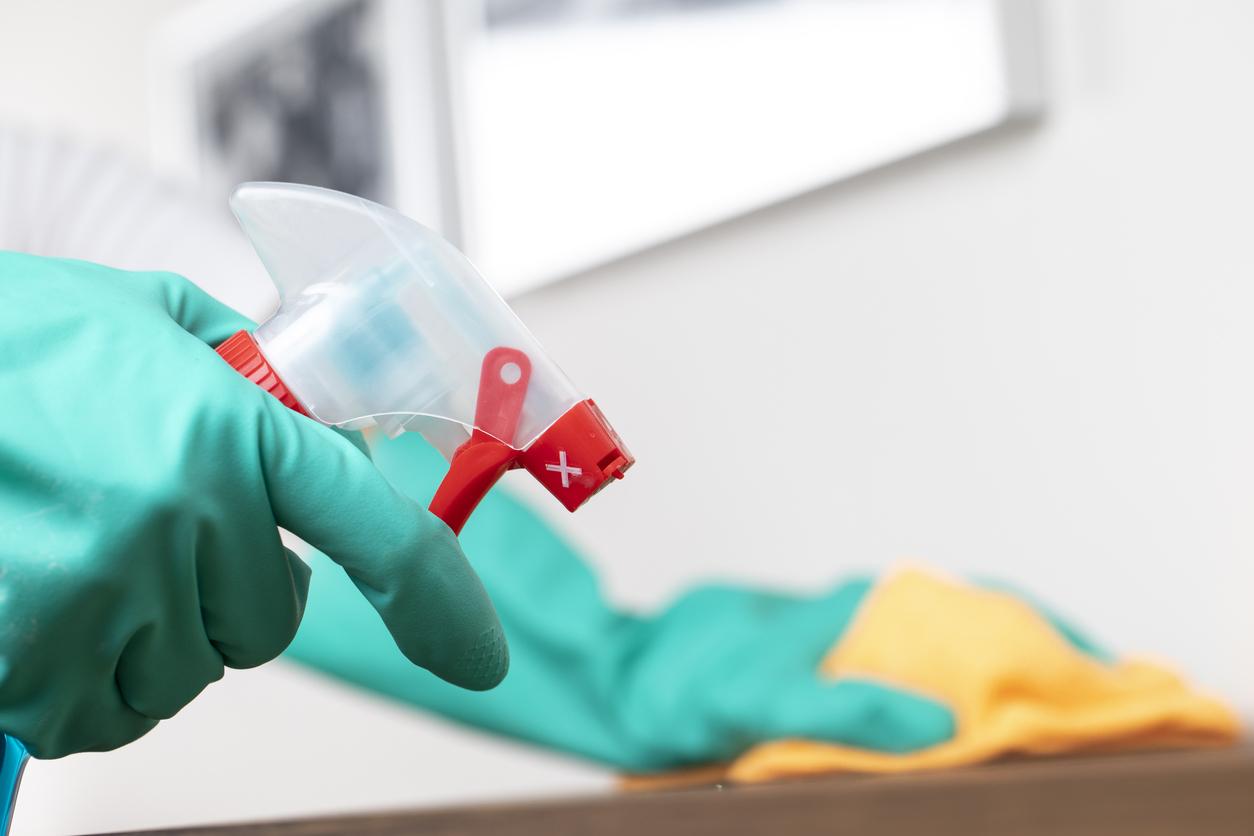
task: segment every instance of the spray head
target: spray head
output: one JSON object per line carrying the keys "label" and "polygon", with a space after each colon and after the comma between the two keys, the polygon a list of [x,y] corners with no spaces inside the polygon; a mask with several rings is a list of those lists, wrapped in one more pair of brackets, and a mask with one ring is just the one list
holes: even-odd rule
{"label": "spray head", "polygon": [[431,507],[457,532],[485,492],[510,468],[524,467],[572,512],[635,462],[597,406],[575,388],[523,324],[459,251],[434,232],[388,208],[354,196],[316,187],[277,183],[245,183],[235,190],[230,205],[280,292],[279,308],[251,334],[240,332],[218,347],[229,363],[295,409],[323,423],[352,430],[375,426],[392,437],[406,431],[418,431],[450,459],[450,468]]}

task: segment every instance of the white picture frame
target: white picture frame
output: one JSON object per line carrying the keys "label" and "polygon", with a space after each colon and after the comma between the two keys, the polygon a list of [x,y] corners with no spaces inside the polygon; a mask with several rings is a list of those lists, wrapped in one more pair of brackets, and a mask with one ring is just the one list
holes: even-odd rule
{"label": "white picture frame", "polygon": [[[373,195],[445,234],[465,251],[504,295],[512,295],[948,142],[1040,114],[1044,102],[1037,0],[705,0],[692,11],[670,9],[696,0],[511,0],[514,4],[539,3],[559,12],[515,25],[485,24],[488,0],[208,0],[176,14],[154,39],[152,97],[153,157],[165,172],[222,193],[233,179],[254,179],[266,173],[216,165],[205,126],[223,80],[252,60],[288,50],[321,22],[365,6],[373,18],[372,40],[342,61],[365,63],[377,74],[380,188]],[[317,176],[336,174],[330,162]]]}

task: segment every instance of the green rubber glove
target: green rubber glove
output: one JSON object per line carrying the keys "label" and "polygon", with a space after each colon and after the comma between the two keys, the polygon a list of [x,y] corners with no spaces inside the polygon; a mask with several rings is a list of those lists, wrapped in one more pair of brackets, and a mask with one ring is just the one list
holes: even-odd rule
{"label": "green rubber glove", "polygon": [[288,410],[227,366],[210,347],[250,323],[177,275],[123,273],[86,263],[0,252],[0,528],[0,729],[24,741],[38,758],[114,748],[135,739],[185,705],[228,667],[256,666],[281,653],[294,635],[304,609],[310,570],[279,542],[280,525],[334,557],[355,596],[408,660],[463,688],[490,689],[505,675],[508,655],[494,608],[447,526],[391,487],[367,458],[340,434]]}
{"label": "green rubber glove", "polygon": [[[498,690],[481,694],[462,693],[407,665],[350,586],[316,564],[307,614],[288,655],[342,678],[467,723],[576,753],[628,770],[646,771],[729,758],[758,742],[785,737],[805,737],[894,752],[914,750],[950,739],[954,729],[950,711],[934,701],[867,681],[824,681],[815,674],[819,661],[847,625],[871,582],[858,579],[812,599],[727,586],[698,588],[655,617],[639,617],[615,611],[602,599],[593,576],[574,551],[530,512],[498,489],[485,499],[462,533],[462,540],[497,605],[511,641],[511,674]],[[447,465],[418,437],[407,435],[375,445],[375,463],[401,490],[414,497],[430,496]]]}

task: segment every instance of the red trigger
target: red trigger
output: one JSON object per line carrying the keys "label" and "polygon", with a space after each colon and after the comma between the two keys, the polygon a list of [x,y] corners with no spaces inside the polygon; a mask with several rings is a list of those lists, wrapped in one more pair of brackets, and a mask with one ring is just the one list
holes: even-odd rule
{"label": "red trigger", "polygon": [[481,369],[474,429],[470,438],[454,452],[449,468],[430,505],[431,512],[442,519],[455,533],[459,533],[476,506],[507,470],[516,465],[522,452],[512,447],[531,375],[531,364],[527,355],[519,349],[498,346],[486,354]]}
{"label": "red trigger", "polygon": [[482,365],[475,419],[476,428],[507,444],[512,444],[526,395],[531,373],[531,362],[525,353],[517,349],[498,346],[487,353]]}

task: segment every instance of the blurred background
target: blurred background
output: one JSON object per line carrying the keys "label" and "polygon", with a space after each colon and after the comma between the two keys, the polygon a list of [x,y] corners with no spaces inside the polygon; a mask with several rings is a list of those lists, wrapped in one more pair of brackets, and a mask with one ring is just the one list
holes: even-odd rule
{"label": "blurred background", "polygon": [[[228,186],[251,177],[322,183],[389,201],[462,243],[576,382],[596,397],[641,461],[627,481],[571,517],[522,479],[506,480],[593,557],[611,598],[627,607],[658,608],[689,583],[717,576],[803,590],[909,558],[1026,587],[1114,647],[1165,658],[1254,716],[1254,390],[1251,386],[1254,239],[1248,234],[1254,119],[1247,105],[1254,6],[1233,0],[1180,3],[1137,0],[493,0],[464,3],[5,0],[0,6],[0,124],[106,148],[168,178],[221,214]],[[279,663],[229,675],[173,720],[123,751],[31,764],[15,832],[117,829],[572,792],[609,786],[613,776],[580,762],[464,730]],[[210,259],[180,269],[242,288],[229,300],[260,316],[269,300],[259,269]]]}

